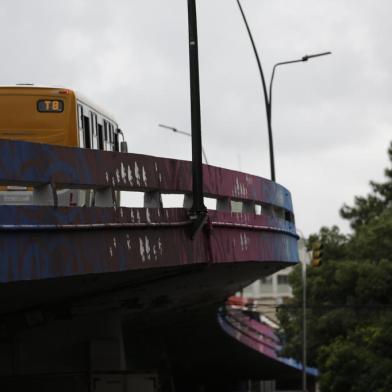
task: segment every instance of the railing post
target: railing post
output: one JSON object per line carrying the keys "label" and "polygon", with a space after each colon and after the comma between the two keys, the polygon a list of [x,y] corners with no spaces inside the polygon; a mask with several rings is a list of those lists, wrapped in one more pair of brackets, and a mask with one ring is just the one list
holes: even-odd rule
{"label": "railing post", "polygon": [[34,205],[48,206],[52,206],[57,207],[58,205],[58,200],[56,187],[54,183],[50,183],[50,184],[43,185],[36,187],[34,187],[33,192],[32,200]]}
{"label": "railing post", "polygon": [[97,207],[113,207],[115,204],[115,197],[113,188],[109,187],[105,188],[95,190],[94,199],[94,205]]}
{"label": "railing post", "polygon": [[183,208],[187,209],[191,209],[193,204],[193,195],[189,193],[185,193],[187,194],[184,194]]}
{"label": "railing post", "polygon": [[144,193],[144,207],[147,208],[162,208],[163,206],[162,200],[161,193],[157,191],[150,191]]}
{"label": "railing post", "polygon": [[243,201],[242,210],[243,213],[251,213],[255,214],[255,202],[253,201]]}
{"label": "railing post", "polygon": [[230,198],[226,197],[224,198],[218,198],[216,207],[217,211],[227,212],[231,212],[231,202]]}

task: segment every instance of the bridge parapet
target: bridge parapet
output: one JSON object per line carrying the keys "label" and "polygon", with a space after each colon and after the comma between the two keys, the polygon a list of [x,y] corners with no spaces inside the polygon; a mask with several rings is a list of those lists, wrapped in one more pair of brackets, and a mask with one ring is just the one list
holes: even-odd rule
{"label": "bridge parapet", "polygon": [[[160,194],[185,194],[185,203],[192,191],[191,162],[136,154],[99,151],[14,141],[2,140],[0,144],[0,185],[34,187],[37,200],[52,202],[56,204],[56,191],[62,189],[93,189],[95,193],[96,205],[108,206],[112,199],[112,191],[132,191],[145,192],[145,207],[161,207]],[[238,201],[242,203],[242,212],[254,213],[256,204],[267,214],[277,215],[289,221],[293,221],[292,201],[289,191],[280,185],[260,177],[217,167],[204,165],[204,196],[217,199],[217,210],[231,211],[231,201]]]}

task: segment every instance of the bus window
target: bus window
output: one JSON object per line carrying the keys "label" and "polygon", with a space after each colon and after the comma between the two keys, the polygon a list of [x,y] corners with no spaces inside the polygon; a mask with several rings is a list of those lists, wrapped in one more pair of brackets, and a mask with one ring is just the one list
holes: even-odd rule
{"label": "bus window", "polygon": [[108,141],[108,124],[106,120],[104,120],[104,138],[105,142]]}
{"label": "bus window", "polygon": [[97,130],[97,114],[91,111],[90,110],[91,128],[91,134],[92,140],[91,138],[92,143],[91,144],[91,148],[95,149],[98,147]]}
{"label": "bus window", "polygon": [[90,125],[90,121],[88,117],[87,116],[83,116],[83,122],[84,136],[85,148],[91,148],[91,142]]}
{"label": "bus window", "polygon": [[84,141],[83,124],[83,109],[82,105],[78,104],[77,109],[78,107],[78,120],[79,140],[79,147],[84,147],[85,145]]}
{"label": "bus window", "polygon": [[79,131],[82,127],[82,123],[83,109],[81,105],[79,104],[77,105],[78,113],[78,125]]}
{"label": "bus window", "polygon": [[104,148],[103,127],[102,125],[98,123],[98,148],[101,150],[105,149]]}
{"label": "bus window", "polygon": [[114,127],[112,123],[110,123],[110,142],[112,145],[113,148],[114,138]]}
{"label": "bus window", "polygon": [[114,141],[115,145],[114,150],[116,151],[120,151],[119,146],[119,134],[117,133],[115,133],[114,137],[115,137]]}

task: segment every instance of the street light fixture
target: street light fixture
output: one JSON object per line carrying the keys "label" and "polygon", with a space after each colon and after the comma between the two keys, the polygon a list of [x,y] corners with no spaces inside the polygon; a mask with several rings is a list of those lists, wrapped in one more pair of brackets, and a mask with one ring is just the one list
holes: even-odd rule
{"label": "street light fixture", "polygon": [[[179,134],[186,135],[184,136],[192,137],[192,135],[191,133],[179,130],[177,128],[170,126],[169,126],[162,124],[158,124],[159,127],[167,129]],[[204,148],[202,146],[202,152],[205,162],[207,165],[209,164],[207,158]]]}
{"label": "street light fixture", "polygon": [[[278,66],[291,64],[301,62],[305,62],[312,58],[314,58],[332,54],[329,50],[328,52],[324,52],[310,55],[306,55],[299,59],[292,60],[281,62],[279,62],[274,65],[270,80],[269,89],[269,94],[267,98],[267,105],[269,113],[267,117],[269,130],[270,134],[270,150],[273,150],[272,137],[272,89],[275,73],[275,71]],[[275,168],[274,155],[272,151],[271,158],[271,178],[274,183],[276,179],[275,174]]]}
{"label": "street light fixture", "polygon": [[262,68],[261,63],[253,37],[244,12],[241,5],[240,0],[236,0],[238,5],[247,30],[253,49],[256,59],[262,83],[266,110],[268,130],[269,146],[270,160],[271,180],[275,182],[276,178],[275,173],[275,169],[274,150],[273,146],[272,123],[272,88],[275,72],[276,67],[287,64],[289,64],[308,61],[309,59],[322,56],[331,54],[331,52],[326,52],[303,56],[301,59],[297,59],[288,61],[280,62],[274,65],[270,81],[269,88],[269,94],[267,90],[266,82]]}
{"label": "street light fixture", "polygon": [[270,120],[272,117],[272,89],[275,73],[276,68],[279,66],[296,63],[301,62],[305,62],[309,60],[310,59],[323,56],[332,54],[332,52],[328,51],[329,52],[324,52],[310,55],[306,55],[304,56],[300,59],[291,60],[289,61],[279,62],[274,65],[270,80],[269,90],[269,94],[268,98],[270,114]]}

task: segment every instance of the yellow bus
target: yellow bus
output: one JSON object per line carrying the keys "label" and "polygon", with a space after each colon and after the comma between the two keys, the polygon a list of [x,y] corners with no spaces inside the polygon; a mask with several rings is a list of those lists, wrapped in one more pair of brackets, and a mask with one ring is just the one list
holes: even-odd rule
{"label": "yellow bus", "polygon": [[[121,151],[126,152],[126,145],[123,134],[113,117],[72,90],[67,88],[35,86],[28,84],[20,84],[11,86],[0,86],[0,139],[9,139],[65,146],[113,151]],[[32,200],[32,192],[20,187],[8,187],[0,191],[0,204],[30,204]],[[76,192],[63,191],[59,198],[59,205],[87,205],[86,192]]]}

